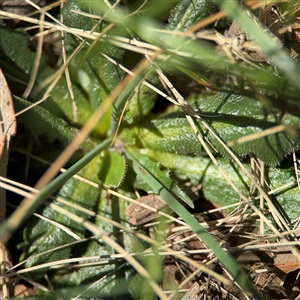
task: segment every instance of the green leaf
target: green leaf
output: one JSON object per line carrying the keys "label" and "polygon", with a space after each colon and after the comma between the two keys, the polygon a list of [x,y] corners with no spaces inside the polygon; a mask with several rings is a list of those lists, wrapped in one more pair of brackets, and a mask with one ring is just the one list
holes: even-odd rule
{"label": "green leaf", "polygon": [[199,21],[204,19],[204,18],[209,16],[216,12],[216,4],[209,0],[181,0],[173,10],[173,12],[168,20],[169,22],[167,27],[172,30],[179,31],[184,31],[186,30]]}
{"label": "green leaf", "polygon": [[[133,119],[132,121],[136,123],[142,120],[147,116],[148,116],[154,106],[156,102],[157,94],[151,89],[148,86],[141,84],[136,90],[133,94],[129,101],[129,103],[128,108],[131,114]],[[149,75],[145,77],[145,80],[155,86],[159,85],[159,78],[156,73],[150,73]]]}
{"label": "green leaf", "polygon": [[[76,125],[81,127],[87,122],[97,108],[119,83],[123,75],[123,71],[117,66],[110,62],[100,54],[105,53],[117,61],[121,63],[124,51],[119,49],[101,41],[97,41],[93,46],[87,44],[77,53],[68,66],[70,73],[74,98],[78,110],[77,114],[78,120]],[[12,31],[0,25],[0,61],[0,65],[5,73],[17,78],[24,84],[17,84],[11,80],[12,93],[21,96],[30,77],[35,59],[36,55],[28,47],[28,41],[29,37],[25,31]],[[57,116],[65,118],[68,122],[73,123],[75,118],[73,108],[73,104],[65,77],[63,74],[58,82],[51,91],[50,97],[46,100],[41,105]],[[96,21],[86,17],[83,21],[76,12],[72,12],[75,6],[80,13],[80,8],[70,1],[65,4],[64,13],[66,18],[66,22],[69,26],[86,29],[91,30]],[[55,70],[47,65],[43,57],[41,57],[35,83],[36,87],[55,73]],[[109,123],[111,111],[108,111],[100,123],[98,123],[93,130],[94,136],[101,136],[105,135],[109,127]],[[70,34],[66,34],[66,48],[68,56],[72,54],[81,41]],[[29,96],[29,100],[34,102],[40,99],[45,91],[45,89],[37,95],[33,93]],[[104,28],[104,24],[103,27],[96,29],[100,31]]]}
{"label": "green leaf", "polygon": [[[94,111],[99,106],[116,87],[125,73],[120,68],[101,55],[103,53],[114,59],[117,63],[121,63],[123,57],[124,51],[108,44],[100,40],[91,45],[87,44],[80,50],[72,60],[69,66],[72,82],[74,85],[76,84],[81,87],[90,106]],[[85,3],[71,0],[66,3],[62,11],[66,25],[70,27],[81,28],[90,31],[100,32],[107,26],[107,22],[101,22],[101,25],[98,25],[98,20],[84,16],[79,14],[82,12],[88,12],[83,9],[86,7]],[[81,41],[71,34],[67,34],[67,54],[70,56]],[[101,123],[97,126],[99,134],[104,135],[108,130],[111,111],[110,109],[104,117]],[[84,124],[90,116],[81,120],[80,126]],[[97,29],[93,29],[95,25]]]}
{"label": "green leaf", "polygon": [[119,186],[122,182],[124,178],[126,171],[126,163],[125,158],[121,155],[119,154],[117,150],[108,150],[103,153],[102,160],[103,161],[99,172],[99,177],[100,179],[106,186],[115,188]]}
{"label": "green leaf", "polygon": [[[174,196],[181,200],[187,204],[194,209],[194,205],[192,201],[179,187],[174,180],[170,177],[170,173],[166,170],[162,170],[157,163],[143,155],[138,152],[138,149],[131,147],[127,147],[125,153],[127,156],[130,155],[129,158],[132,157],[140,162],[143,166],[148,171],[156,177],[158,181],[172,192]],[[155,188],[154,186],[150,186],[151,190],[146,191],[149,193],[154,193],[159,194],[159,187]],[[132,168],[132,165],[130,165],[130,161],[128,161],[129,164]],[[144,182],[148,185],[147,181]]]}
{"label": "green leaf", "polygon": [[[69,144],[79,133],[78,129],[69,125],[66,121],[58,117],[47,110],[39,106],[34,106],[22,114],[18,115],[17,119],[19,124],[24,124],[37,135],[45,135],[49,143],[51,143],[58,139],[64,145]],[[24,109],[29,107],[33,104],[28,101],[15,96],[14,99],[14,104],[16,112],[17,113]],[[88,137],[82,144],[81,147],[86,150],[90,150],[96,146],[96,143],[94,142]]]}
{"label": "green leaf", "polygon": [[127,150],[131,151],[126,153],[131,159],[131,165],[135,172],[154,189],[156,189],[161,197],[175,213],[183,219],[186,223],[198,236],[206,245],[208,248],[212,249],[214,253],[221,263],[236,281],[243,290],[245,292],[256,299],[262,299],[261,295],[258,292],[250,281],[247,275],[242,270],[236,261],[228,253],[224,251],[214,239],[200,224],[190,213],[187,209],[180,204],[173,195],[159,179],[140,161],[138,156],[134,155],[138,152]]}
{"label": "green leaf", "polygon": [[[286,156],[294,150],[299,148],[300,144],[299,133],[299,118],[286,114],[282,118],[273,113],[269,113],[260,101],[245,96],[223,93],[219,93],[201,96],[193,103],[194,108],[199,109],[199,114],[204,115],[206,120],[223,141],[228,142],[236,141],[240,138],[256,133],[258,134],[265,130],[281,124],[289,125],[292,130],[275,133],[249,141],[240,144],[236,143],[231,149],[239,156],[244,156],[250,153],[254,153],[268,165],[276,165]],[[201,146],[185,117],[183,113],[179,112],[175,112],[154,120],[141,126],[130,129],[135,136],[138,144],[143,148],[147,148],[181,154],[201,155],[202,151]],[[212,151],[217,150],[220,155],[231,158],[227,152],[205,127],[199,121],[199,130],[210,142],[213,146]]]}
{"label": "green leaf", "polygon": [[[39,211],[43,216],[69,229],[73,233],[71,234],[56,224],[49,223],[43,219],[39,219],[32,217],[23,231],[24,242],[18,246],[24,250],[21,260],[29,258],[25,265],[27,267],[35,266],[44,263],[69,258],[71,255],[71,246],[58,250],[54,248],[76,241],[75,235],[79,238],[83,238],[85,234],[85,230],[82,224],[74,222],[67,216],[55,211],[49,205]],[[60,189],[57,196],[82,206],[92,209],[97,202],[99,195],[99,189],[87,183],[71,177]],[[97,158],[81,170],[78,174],[95,182],[99,181],[96,174],[99,168],[99,158]],[[68,206],[55,201],[54,203],[79,216],[87,218],[86,214]],[[31,277],[36,279],[41,277],[48,271],[45,268],[31,273]],[[45,254],[40,255],[41,252],[53,250]]]}
{"label": "green leaf", "polygon": [[[63,273],[57,272],[53,278],[51,283],[57,294],[64,298],[75,297],[82,293],[83,298],[88,299],[101,296],[103,298],[122,295],[124,297],[131,294],[129,287],[134,277],[137,276],[135,271],[126,265],[123,265],[123,260],[110,259],[110,256],[115,254],[115,249],[106,244],[100,239],[92,239],[73,248],[72,255],[75,257],[96,257],[92,261],[100,263],[99,265],[91,266],[82,266],[81,268],[65,270]],[[100,216],[117,222],[125,227],[130,226],[126,222],[125,208],[127,205],[127,201],[115,198],[111,199],[105,190],[101,190],[99,200],[94,207],[94,211],[98,213]],[[106,234],[111,236],[130,253],[142,252],[147,247],[140,240],[125,231],[121,232],[109,222],[99,218],[95,218],[94,222],[100,230]],[[95,284],[95,278],[102,278],[99,282]],[[101,264],[102,259],[107,263]]]}
{"label": "green leaf", "polygon": [[[18,225],[27,220],[41,205],[44,201],[61,187],[77,173],[95,158],[102,151],[107,148],[110,143],[111,143],[111,139],[107,139],[98,145],[73,165],[65,172],[61,174],[54,179],[35,196],[33,200],[29,204],[28,202],[24,203],[22,202],[15,212],[4,222],[0,226],[0,230],[3,234],[2,236],[4,240],[8,238],[16,228],[15,227],[16,225],[14,219],[17,215],[20,220]],[[23,208],[26,207],[26,209]]]}
{"label": "green leaf", "polygon": [[[240,197],[232,188],[209,158],[203,157],[197,157],[181,155],[148,149],[140,149],[141,153],[158,162],[167,168],[173,170],[176,176],[182,180],[189,180],[195,186],[201,184],[205,199],[215,202],[222,206],[226,206],[240,201]],[[296,185],[296,178],[294,170],[289,167],[279,168],[269,167],[265,169],[265,177],[271,190],[275,190],[288,184],[289,188],[281,189],[276,193],[272,195],[272,199],[277,203],[277,207],[287,215],[290,220],[296,219],[299,215],[300,200],[298,187]],[[239,168],[235,163],[219,157],[218,162],[220,166],[224,171],[228,177],[242,193],[246,196],[250,194],[250,190],[251,182]],[[242,163],[246,169],[251,170],[249,162]]]}

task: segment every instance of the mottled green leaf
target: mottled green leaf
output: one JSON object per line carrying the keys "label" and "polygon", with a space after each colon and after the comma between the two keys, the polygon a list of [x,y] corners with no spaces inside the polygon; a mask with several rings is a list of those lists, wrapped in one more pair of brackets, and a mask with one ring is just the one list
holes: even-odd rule
{"label": "mottled green leaf", "polygon": [[[144,119],[150,113],[156,102],[157,94],[151,89],[148,86],[141,84],[135,91],[130,99],[128,107],[133,119],[132,121],[134,122],[138,122]],[[159,83],[159,78],[156,73],[152,73],[145,77],[145,80],[149,82],[154,85],[158,85]]]}
{"label": "mottled green leaf", "polygon": [[165,186],[149,169],[144,167],[144,166],[137,157],[130,155],[134,152],[130,151],[130,154],[127,151],[127,155],[132,159],[132,167],[138,175],[148,182],[150,186],[154,189],[158,190],[158,192],[161,197],[168,205],[193,231],[206,245],[206,246],[212,250],[220,262],[237,282],[242,288],[245,291],[252,297],[256,299],[263,299],[260,295],[249,279],[249,277],[243,272],[241,268],[237,262],[229,253],[224,251],[211,235],[206,231],[195,217],[181,204]]}
{"label": "mottled green leaf", "polygon": [[[123,75],[123,71],[101,55],[101,51],[119,62],[122,61],[123,51],[100,41],[93,45],[87,44],[77,53],[68,66],[70,73],[75,103],[78,109],[76,126],[83,126],[88,120],[94,112],[118,84]],[[29,38],[25,30],[12,31],[0,24],[0,33],[1,37],[0,42],[1,66],[6,73],[23,81],[23,84],[17,84],[12,80],[12,93],[21,96],[30,77],[35,59],[35,53],[28,48]],[[65,76],[63,75],[51,91],[50,97],[41,105],[45,107],[50,111],[72,123],[74,123],[75,118],[72,101]],[[80,12],[80,8],[73,3],[73,1],[68,1],[65,5],[64,11],[67,26],[80,28],[84,23],[84,29],[88,30],[92,30],[93,26],[97,21],[79,15],[71,10],[75,8]],[[35,87],[54,74],[55,70],[46,64],[45,59],[41,57],[38,71],[35,82]],[[108,130],[111,111],[108,111],[100,123],[96,125],[92,133],[97,136],[103,136]],[[71,55],[81,41],[70,34],[66,34],[66,46],[67,56]],[[29,100],[34,102],[42,96],[45,89],[37,95],[32,93],[29,97]],[[100,31],[106,26],[103,25],[95,31]]]}
{"label": "mottled green leaf", "polygon": [[[18,246],[23,249],[22,260],[29,258],[25,265],[28,267],[48,262],[69,258],[71,255],[71,247],[67,247],[56,251],[54,249],[58,247],[76,240],[72,233],[82,239],[85,235],[85,229],[82,225],[75,222],[67,216],[57,212],[50,207],[47,206],[39,211],[43,216],[64,226],[72,232],[71,234],[57,225],[50,223],[42,219],[32,218],[23,231],[24,242]],[[99,189],[85,182],[72,178],[65,183],[58,192],[57,196],[77,204],[91,209],[96,205],[99,195]],[[79,172],[80,175],[96,182],[99,181],[96,175],[99,169],[99,156]],[[56,204],[75,214],[84,218],[88,218],[86,214],[68,206],[55,201]],[[47,270],[43,269],[30,274],[33,278],[41,277]],[[47,253],[36,257],[34,256],[50,249],[54,250]]]}
{"label": "mottled green leaf", "polygon": [[[67,296],[74,297],[81,293],[83,298],[88,299],[95,297],[109,297],[121,295],[130,295],[129,287],[133,278],[138,275],[133,269],[125,265],[118,270],[115,269],[122,266],[124,262],[123,260],[110,259],[110,255],[115,254],[115,249],[104,243],[101,238],[97,238],[78,245],[72,251],[73,256],[78,257],[95,257],[94,263],[104,261],[105,263],[93,266],[83,266],[75,271],[71,269],[61,274],[58,271],[52,281],[52,285],[55,287],[57,294],[64,298]],[[111,199],[104,189],[100,194],[100,200],[93,208],[99,215],[108,219],[116,221],[124,226],[130,226],[126,222],[125,208],[127,204],[125,200],[115,198]],[[128,253],[135,252],[133,253],[144,251],[146,245],[135,237],[125,231],[121,232],[110,223],[96,217],[94,222],[102,231],[111,236],[121,245],[125,248]],[[95,284],[95,278],[104,278]]]}

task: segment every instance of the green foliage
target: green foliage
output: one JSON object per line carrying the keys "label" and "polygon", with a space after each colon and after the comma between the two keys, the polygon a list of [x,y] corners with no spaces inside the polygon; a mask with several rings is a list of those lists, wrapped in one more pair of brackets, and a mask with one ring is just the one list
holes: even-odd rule
{"label": "green foliage", "polygon": [[[64,146],[68,144],[78,135],[79,131],[78,129],[72,126],[63,119],[56,116],[40,106],[35,106],[29,109],[27,109],[32,105],[32,103],[16,96],[14,98],[15,111],[17,113],[25,109],[29,110],[19,115],[18,120],[19,124],[24,124],[29,129],[33,131],[38,135],[45,135],[47,142],[52,143],[56,140],[59,140]],[[82,147],[86,150],[90,150],[96,146],[96,142],[94,142],[89,138],[83,142]]]}
{"label": "green foliage", "polygon": [[180,1],[174,9],[170,16],[168,24],[168,28],[171,30],[179,30],[181,31],[186,30],[193,25],[211,15],[217,11],[216,6],[213,1],[199,0],[194,0],[192,1],[186,0]]}
{"label": "green foliage", "polygon": [[[174,180],[171,179],[170,173],[166,170],[160,170],[159,165],[145,156],[141,155],[136,149],[132,148],[128,148],[126,152],[127,156],[129,155],[130,160],[138,161],[142,166],[145,170],[145,172],[148,172],[154,175],[156,179],[160,182],[160,184],[170,191],[177,200],[182,200],[191,207],[194,207],[192,200],[181,190]],[[160,193],[160,185],[156,189],[153,185],[149,185],[150,189],[149,187],[146,191],[149,193],[153,193],[158,194]],[[139,171],[136,173],[140,176],[141,172],[142,174],[144,170],[133,165],[129,161],[130,166],[137,172],[137,167]],[[147,185],[149,183],[142,177]]]}
{"label": "green foliage", "polygon": [[103,153],[102,160],[101,168],[99,172],[99,177],[100,179],[106,186],[115,188],[120,186],[125,176],[126,170],[126,163],[125,158],[118,153],[118,151],[114,150],[112,151],[107,151]]}
{"label": "green foliage", "polygon": [[[75,235],[79,239],[84,237],[84,230],[81,225],[75,222],[68,217],[54,210],[51,206],[47,206],[40,211],[44,217],[65,227],[64,229],[44,219],[32,219],[23,232],[24,242],[18,246],[23,249],[24,253],[22,260],[29,258],[26,263],[26,267],[37,265],[43,263],[69,258],[71,255],[71,247],[66,247],[56,251],[52,249],[76,241]],[[99,189],[90,186],[88,183],[72,178],[65,183],[58,192],[57,196],[63,199],[66,199],[72,203],[85,207],[95,207],[99,197]],[[99,167],[99,159],[97,159],[79,172],[80,175],[94,181],[99,181],[96,175]],[[74,213],[78,216],[86,218],[87,215],[65,204],[54,202],[55,204],[60,206],[70,212]],[[36,279],[44,275],[47,269],[42,269],[37,272],[31,273],[31,276]],[[48,251],[46,254],[38,255],[44,251]],[[72,229],[72,234],[65,229]]]}
{"label": "green foliage", "polygon": [[[156,102],[157,96],[155,92],[151,89],[145,85],[140,85],[137,90],[133,93],[132,97],[130,97],[126,119],[129,123],[133,122],[136,123],[144,120],[144,118],[150,114]],[[144,79],[149,82],[155,86],[159,85],[159,80],[155,73],[151,73]]]}
{"label": "green foliage", "polygon": [[[26,132],[33,132],[36,137],[46,136],[44,148],[58,139],[62,148],[74,139],[93,114],[118,87],[126,74],[118,64],[134,65],[138,59],[130,51],[122,48],[123,38],[133,38],[141,42],[150,42],[156,56],[145,68],[136,73],[131,81],[123,87],[112,106],[95,126],[92,133],[81,145],[83,157],[66,171],[55,178],[40,192],[25,216],[27,218],[52,195],[68,201],[63,203],[51,199],[51,203],[65,209],[63,213],[52,205],[43,206],[37,211],[45,218],[38,219],[33,216],[25,223],[18,246],[23,252],[21,260],[28,259],[24,266],[29,267],[70,258],[92,258],[92,262],[99,262],[99,257],[107,261],[101,265],[77,267],[71,263],[62,269],[45,266],[27,274],[46,285],[45,274],[54,290],[53,297],[69,298],[82,294],[83,298],[99,297],[141,299],[153,296],[151,281],[121,259],[112,258],[118,251],[112,245],[116,241],[126,253],[141,253],[150,246],[127,230],[129,226],[125,212],[128,202],[110,194],[108,188],[135,199],[137,192],[155,193],[161,196],[175,213],[182,218],[215,254],[223,266],[232,275],[244,292],[260,300],[260,296],[234,259],[221,249],[211,236],[180,203],[184,202],[193,208],[194,204],[181,188],[181,184],[187,181],[196,186],[201,184],[205,198],[225,206],[239,201],[240,197],[220,172],[220,167],[243,195],[256,201],[259,192],[251,192],[251,181],[203,122],[202,119],[225,144],[233,141],[232,151],[241,159],[246,170],[251,171],[248,155],[260,158],[266,165],[265,178],[270,189],[278,189],[271,197],[280,211],[284,212],[287,222],[298,217],[299,193],[295,183],[296,176],[289,159],[283,162],[289,154],[300,149],[299,88],[295,79],[299,74],[298,65],[292,61],[286,51],[278,48],[268,32],[264,32],[235,1],[225,1],[221,4],[228,13],[260,46],[272,64],[248,64],[230,60],[215,52],[213,46],[197,39],[176,35],[164,30],[183,31],[212,14],[217,8],[213,1],[163,1],[158,7],[156,1],[148,1],[143,9],[130,15],[123,9],[107,10],[107,4],[102,1],[89,2],[72,0],[66,2],[61,12],[66,26],[100,33],[108,28],[106,35],[95,41],[83,40],[70,33],[66,33],[65,46],[68,58],[74,56],[68,64],[74,96],[72,100],[65,76],[41,58],[34,88],[27,100],[20,98],[30,77],[36,55],[27,47],[28,35],[25,29],[12,30],[0,23],[0,64],[9,77],[17,113],[40,99],[48,87],[39,88],[50,77],[58,79],[49,96],[43,103],[18,116],[18,125]],[[171,74],[180,81],[182,72],[194,81],[205,80],[213,91],[201,94],[195,89],[193,98],[186,97],[189,104],[201,118],[193,121],[220,165],[215,166],[197,139],[180,106],[168,106],[165,111],[154,91],[141,83],[145,79],[162,90],[163,86],[156,72],[158,67],[166,74]],[[158,256],[158,247],[152,246],[156,256],[150,259],[143,258],[136,260],[146,267],[154,281],[160,282],[162,274],[162,258]],[[105,14],[105,20],[85,15],[80,13]],[[239,144],[239,139],[254,134],[255,138]],[[78,107],[76,123],[73,108],[73,99]],[[285,125],[281,132],[272,132],[273,127]],[[168,25],[162,26],[161,17],[167,15]],[[143,3],[130,1],[129,9]],[[82,176],[86,181],[74,178],[75,174]],[[6,222],[0,230],[9,230]],[[105,55],[113,59],[115,64],[108,60]],[[279,188],[289,183],[283,191]],[[157,269],[152,267],[156,264],[161,265]],[[261,136],[267,130],[272,131]],[[45,292],[38,292],[46,297]]]}
{"label": "green foliage", "polygon": [[[234,152],[242,157],[250,153],[254,153],[267,164],[272,165],[278,164],[288,154],[294,150],[299,148],[300,142],[298,130],[299,118],[288,114],[280,117],[280,112],[271,112],[259,101],[255,99],[235,94],[218,92],[202,96],[194,101],[193,105],[200,115],[204,115],[204,117],[221,139],[226,142],[236,141],[240,138],[252,134],[258,134],[257,138],[241,144],[236,143],[232,148]],[[182,112],[175,112],[153,120],[147,123],[130,129],[135,135],[137,142],[141,147],[181,154],[198,155],[204,154],[200,144]],[[211,150],[229,159],[231,158],[227,152],[219,142],[207,130],[199,121],[199,129],[209,141],[212,146]],[[271,128],[280,124],[290,125],[293,128],[291,132],[294,136],[290,134],[288,130],[278,133],[270,134],[262,138],[259,137],[259,133],[263,131]]]}
{"label": "green foliage", "polygon": [[[199,157],[183,155],[148,149],[141,149],[141,153],[160,163],[165,167],[173,170],[178,178],[184,181],[189,181],[195,186],[201,185],[205,198],[212,201],[217,201],[220,205],[225,206],[231,204],[236,203],[240,200],[240,196],[236,193],[220,173],[217,167],[213,164],[209,158],[205,157]],[[296,176],[293,169],[290,167],[274,168],[276,167],[268,167],[265,171],[265,176],[268,180],[268,184],[270,184],[270,188],[275,189],[287,184],[289,187],[283,190],[279,189],[277,193],[273,194],[272,197],[278,203],[278,207],[282,212],[283,210],[290,220],[297,218],[300,204],[299,191],[296,185]],[[249,179],[238,167],[235,163],[221,157],[218,161],[220,166],[225,172],[230,180],[234,183],[243,194],[255,197],[257,194],[249,194],[251,183]],[[242,163],[246,169],[250,171],[250,166],[248,162]]]}

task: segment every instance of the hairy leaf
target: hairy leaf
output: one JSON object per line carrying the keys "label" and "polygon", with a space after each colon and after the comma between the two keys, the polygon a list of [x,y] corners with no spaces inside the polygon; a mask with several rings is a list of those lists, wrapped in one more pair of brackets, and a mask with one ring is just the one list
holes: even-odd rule
{"label": "hairy leaf", "polygon": [[[128,147],[125,153],[129,158],[134,157],[134,159],[139,161],[143,166],[145,168],[152,174],[156,177],[158,181],[171,191],[174,196],[180,199],[193,208],[194,206],[192,201],[179,187],[173,179],[171,179],[169,172],[166,170],[161,169],[157,163],[147,157],[140,154],[137,149],[132,147]],[[159,194],[159,187],[155,188],[152,185],[149,190],[146,191],[149,193],[154,193]],[[129,165],[132,169],[132,164],[129,160]],[[147,180],[145,183],[148,185]]]}
{"label": "hairy leaf", "polygon": [[[51,143],[57,139],[65,145],[71,142],[79,133],[78,129],[69,125],[66,121],[58,117],[47,110],[39,106],[35,106],[18,116],[18,122],[24,124],[37,135],[45,135],[49,143]],[[28,101],[15,96],[14,101],[16,112],[20,112],[20,111],[29,107],[33,104]],[[88,138],[82,143],[82,147],[86,150],[90,150],[95,147],[96,143],[89,138]]]}
{"label": "hairy leaf", "polygon": [[212,14],[216,11],[216,6],[213,1],[207,0],[191,0],[193,1],[185,0],[181,0],[178,4],[174,9],[169,19],[168,28],[172,30],[186,30],[193,25],[199,21]]}
{"label": "hairy leaf", "polygon": [[106,185],[110,187],[118,187],[122,182],[124,178],[126,170],[126,162],[124,157],[119,154],[117,150],[108,151],[110,150],[103,152],[103,156],[102,158],[103,162],[100,169],[99,176],[100,180]]}
{"label": "hairy leaf", "polygon": [[[235,143],[232,149],[238,156],[244,156],[250,153],[254,153],[267,164],[272,165],[276,165],[287,155],[300,146],[299,131],[299,118],[287,114],[281,115],[273,112],[269,113],[260,101],[247,97],[238,95],[223,93],[216,93],[200,97],[194,101],[193,106],[199,108],[199,115],[204,115],[206,120],[222,140],[226,142],[236,141],[241,138],[251,134],[258,134],[257,138],[240,144]],[[154,120],[131,130],[135,135],[137,142],[144,148],[183,154],[201,155],[202,151],[201,146],[182,112],[175,112]],[[227,152],[210,132],[199,122],[199,129],[203,136],[207,138],[213,147],[211,149],[230,159],[230,157]],[[264,137],[259,137],[259,133],[281,124],[288,125],[287,130],[282,132],[269,134]]]}
{"label": "hairy leaf", "polygon": [[[240,196],[236,193],[224,178],[218,169],[209,158],[181,155],[148,149],[140,149],[141,153],[149,157],[154,160],[158,161],[164,166],[174,171],[176,176],[182,180],[189,180],[195,186],[201,184],[205,198],[215,202],[222,206],[226,206],[231,204],[236,203],[240,200]],[[265,177],[270,188],[274,190],[289,184],[289,187],[279,191],[270,197],[277,203],[280,210],[285,212],[290,220],[296,219],[299,215],[298,213],[300,204],[299,191],[296,185],[296,179],[295,172],[291,167],[281,168],[268,167],[265,171]],[[248,177],[240,170],[236,164],[223,158],[219,158],[218,162],[220,166],[224,171],[228,177],[245,196],[250,196],[250,189],[251,183]],[[243,166],[250,171],[250,164],[245,162]]]}
{"label": "hairy leaf", "polygon": [[157,178],[147,166],[145,169],[145,165],[135,156],[131,156],[132,160],[132,167],[139,176],[149,183],[150,186],[154,189],[156,189],[161,197],[176,214],[181,217],[184,221],[205,244],[208,248],[212,249],[214,253],[220,262],[243,289],[245,291],[250,295],[256,299],[262,299],[262,298],[249,279],[247,275],[243,272],[241,268],[233,257],[223,250],[220,246],[214,239],[202,226],[196,218],[178,201],[176,199],[166,186],[159,180]]}
{"label": "hairy leaf", "polygon": [[[142,120],[150,113],[156,102],[156,98],[157,94],[151,89],[148,86],[141,84],[135,91],[130,99],[129,105],[128,107],[129,111],[132,116],[133,122],[138,122]],[[145,77],[145,81],[149,82],[154,85],[158,85],[159,83],[159,79],[156,73],[152,73]]]}
{"label": "hairy leaf", "polygon": [[[74,100],[78,109],[76,125],[83,126],[99,106],[118,84],[123,75],[121,70],[101,55],[101,52],[105,53],[118,61],[122,60],[123,52],[117,48],[98,41],[93,46],[86,44],[75,56],[71,61],[68,67],[70,71]],[[1,66],[6,73],[23,81],[24,85],[18,84],[12,81],[12,93],[21,96],[30,77],[35,59],[35,53],[28,48],[28,36],[26,31],[12,31],[0,25],[0,34],[2,38],[0,40]],[[72,100],[64,73],[51,91],[51,96],[41,105],[45,107],[50,111],[72,123],[75,119]],[[71,11],[75,4],[68,0],[64,9],[67,24],[72,27],[77,27],[85,25],[84,29],[92,30],[93,21],[85,22],[75,13]],[[35,82],[36,88],[45,80],[54,75],[55,69],[48,66],[42,56],[39,63],[39,67]],[[97,136],[103,136],[107,131],[109,127],[110,110],[100,123],[96,125],[92,133]],[[81,41],[68,33],[66,36],[66,43],[67,55],[70,56]],[[43,95],[45,89],[36,96],[36,91],[28,97],[33,103]],[[78,10],[80,12],[79,6],[75,6]],[[97,28],[98,31],[104,28]],[[55,74],[55,78],[59,75]]]}
{"label": "hairy leaf", "polygon": [[[78,239],[85,237],[85,230],[83,226],[73,221],[66,215],[55,211],[49,205],[39,211],[43,216],[57,223],[57,224],[50,223],[44,219],[39,219],[32,217],[29,223],[23,230],[24,242],[18,246],[23,249],[24,253],[21,260],[29,258],[26,264],[27,267],[62,259],[69,258],[71,254],[71,246],[56,251],[55,248],[75,241],[77,235]],[[72,178],[65,183],[59,191],[57,196],[77,204],[91,209],[96,205],[99,195],[99,189],[91,186],[87,183],[74,178]],[[99,182],[96,175],[99,169],[99,156],[79,172],[80,175],[96,182]],[[54,203],[79,216],[87,218],[86,214],[68,206],[68,205],[59,203],[55,201]],[[42,276],[48,269],[43,269],[32,273],[32,277],[37,278]],[[49,250],[53,250],[45,254],[39,255],[43,252]],[[59,224],[66,227],[65,229],[57,225]],[[66,229],[70,231],[69,233]]]}
{"label": "hairy leaf", "polygon": [[[66,271],[61,275],[58,271],[52,281],[52,284],[56,289],[57,294],[63,297],[77,296],[82,293],[82,298],[101,297],[108,297],[121,295],[125,296],[130,294],[129,287],[134,277],[137,276],[134,270],[126,265],[123,260],[116,260],[109,257],[115,254],[115,249],[106,244],[99,238],[95,238],[80,244],[73,248],[72,255],[75,257],[94,257],[89,262],[99,263],[99,265],[89,266],[83,266],[75,271],[71,269]],[[95,205],[94,210],[102,217],[118,222],[124,226],[129,226],[126,222],[125,208],[127,204],[125,200],[115,198],[111,199],[105,190],[102,190],[100,194],[100,201]],[[100,229],[103,233],[108,235],[118,241],[118,243],[124,247],[128,253],[144,251],[146,245],[133,236],[124,231],[120,232],[118,228],[114,227],[111,223],[96,217],[94,222]],[[96,278],[102,278],[98,283],[94,284]]]}

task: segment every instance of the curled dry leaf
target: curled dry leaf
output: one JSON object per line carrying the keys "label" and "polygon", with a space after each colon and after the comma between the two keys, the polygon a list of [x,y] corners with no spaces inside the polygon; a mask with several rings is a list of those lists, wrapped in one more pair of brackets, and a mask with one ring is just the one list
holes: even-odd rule
{"label": "curled dry leaf", "polygon": [[189,288],[189,289],[186,293],[182,299],[185,300],[195,300],[199,299],[199,293],[201,289],[200,285],[196,282]]}
{"label": "curled dry leaf", "polygon": [[[1,69],[0,70],[0,177],[6,177],[6,176],[10,143],[13,137],[16,133],[16,121],[13,102],[12,96],[8,85]],[[22,284],[16,282],[10,278],[0,277],[0,299],[7,299],[15,295],[22,296],[28,296],[27,290],[28,288]],[[10,268],[12,267],[12,261],[6,246],[0,241],[0,274],[2,274]],[[0,182],[0,222],[4,221],[6,208],[6,195],[5,190],[1,186],[1,180]]]}
{"label": "curled dry leaf", "polygon": [[[1,70],[0,71],[0,144],[0,176],[6,177],[6,173],[8,160],[8,156],[10,143],[12,139],[16,132],[16,121],[13,103],[12,96],[9,88],[5,78]],[[0,184],[0,222],[4,220],[5,216],[6,206],[6,195],[5,191],[1,186],[1,181]]]}

